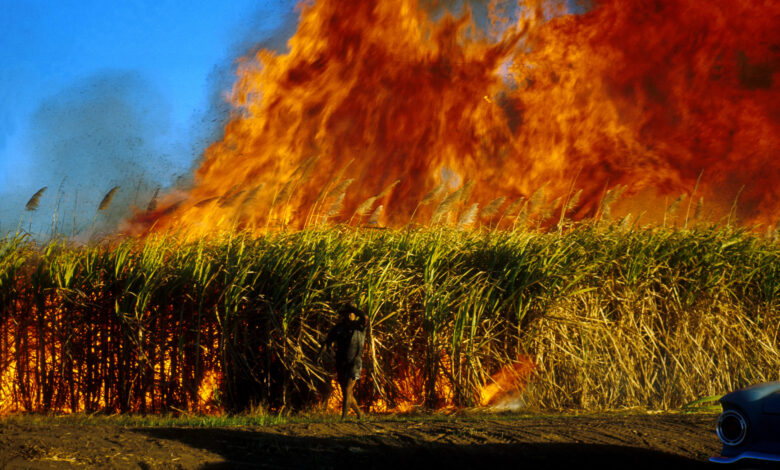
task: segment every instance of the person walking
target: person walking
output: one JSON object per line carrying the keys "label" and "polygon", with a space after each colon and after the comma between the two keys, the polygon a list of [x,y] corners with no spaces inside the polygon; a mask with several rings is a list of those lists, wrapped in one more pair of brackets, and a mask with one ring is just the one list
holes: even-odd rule
{"label": "person walking", "polygon": [[362,356],[365,338],[366,316],[363,311],[347,303],[339,309],[340,321],[329,332],[320,348],[319,357],[320,362],[326,349],[335,349],[336,368],[338,381],[341,388],[343,397],[342,410],[342,419],[345,419],[350,409],[354,410],[359,419],[363,414],[353,394],[354,387],[359,379],[362,369]]}

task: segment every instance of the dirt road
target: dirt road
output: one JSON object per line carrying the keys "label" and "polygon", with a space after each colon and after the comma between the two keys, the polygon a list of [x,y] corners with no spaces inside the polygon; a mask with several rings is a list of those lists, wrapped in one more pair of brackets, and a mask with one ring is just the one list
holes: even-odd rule
{"label": "dirt road", "polygon": [[707,457],[718,452],[720,447],[714,432],[715,414],[615,414],[595,416],[546,416],[466,414],[409,418],[375,416],[361,422],[302,422],[247,428],[124,427],[99,420],[95,423],[81,424],[65,419],[15,418],[0,420],[0,468],[271,468],[390,468],[404,470],[415,468],[472,468],[487,470],[488,466],[499,468],[654,468],[697,468],[707,466]]}

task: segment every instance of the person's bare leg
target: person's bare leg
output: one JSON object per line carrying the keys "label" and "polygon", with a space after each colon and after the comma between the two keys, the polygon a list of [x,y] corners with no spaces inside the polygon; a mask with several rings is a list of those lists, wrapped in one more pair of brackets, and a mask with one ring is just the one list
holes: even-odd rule
{"label": "person's bare leg", "polygon": [[352,394],[351,399],[352,407],[359,419],[363,417],[363,413],[359,406],[358,402],[357,401],[354,396]]}
{"label": "person's bare leg", "polygon": [[363,414],[362,410],[361,410],[357,401],[354,395],[354,388],[357,383],[357,380],[351,380],[349,386],[348,386],[350,398],[351,406],[355,412],[358,418],[362,418]]}
{"label": "person's bare leg", "polygon": [[[346,418],[348,414],[350,407],[350,399],[351,393],[350,382],[355,382],[351,379],[346,379],[342,382],[340,382],[342,393],[342,420]],[[351,385],[354,386],[354,383]]]}
{"label": "person's bare leg", "polygon": [[346,418],[348,413],[349,409],[353,409],[356,413],[359,418],[362,417],[362,413],[353,394],[354,387],[356,382],[353,378],[348,378],[345,385],[342,389],[344,396],[342,415],[342,419]]}

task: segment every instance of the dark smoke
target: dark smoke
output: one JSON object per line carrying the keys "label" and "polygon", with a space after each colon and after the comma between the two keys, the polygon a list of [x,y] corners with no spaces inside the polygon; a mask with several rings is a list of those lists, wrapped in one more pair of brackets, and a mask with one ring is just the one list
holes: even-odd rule
{"label": "dark smoke", "polygon": [[[52,231],[52,220],[56,218],[56,231],[63,236],[79,233],[82,239],[92,233],[110,233],[133,207],[146,208],[157,187],[162,187],[161,194],[172,187],[187,186],[191,181],[191,171],[181,175],[172,175],[172,169],[178,165],[166,163],[167,155],[176,154],[176,161],[189,159],[195,169],[205,148],[220,138],[231,111],[226,96],[234,84],[237,59],[261,48],[283,51],[297,26],[298,12],[295,8],[297,1],[289,1],[280,24],[271,30],[266,26],[270,17],[278,15],[279,8],[260,7],[232,32],[233,44],[226,48],[223,61],[215,65],[208,79],[210,92],[208,106],[193,112],[191,123],[184,136],[170,136],[168,107],[160,91],[138,73],[130,71],[102,73],[85,79],[51,95],[39,108],[29,124],[27,148],[34,161],[29,164],[30,172],[23,175],[0,175],[0,185],[5,180],[10,184],[0,187],[0,234],[20,226],[44,238]],[[25,202],[42,186],[49,187],[35,213],[24,212]],[[95,210],[106,192],[116,185],[121,186],[108,210],[95,216]],[[10,121],[0,111],[0,146],[10,130]]]}
{"label": "dark smoke", "polygon": [[[31,117],[29,146],[32,157],[29,187],[20,189],[15,199],[20,199],[18,210],[21,215],[25,200],[41,186],[50,187],[36,212],[24,215],[22,227],[36,233],[49,234],[54,223],[58,235],[85,234],[113,229],[133,204],[144,205],[152,190],[167,179],[167,165],[161,156],[162,140],[169,128],[169,110],[160,93],[137,72],[105,72],[77,82],[46,99]],[[97,213],[98,205],[108,191],[117,184],[120,188],[108,210]]]}

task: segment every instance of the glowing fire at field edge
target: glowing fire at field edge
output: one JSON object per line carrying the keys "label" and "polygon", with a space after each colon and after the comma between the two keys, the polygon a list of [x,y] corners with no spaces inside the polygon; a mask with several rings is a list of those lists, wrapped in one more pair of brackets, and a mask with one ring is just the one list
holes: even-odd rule
{"label": "glowing fire at field edge", "polygon": [[737,197],[743,220],[770,224],[780,208],[780,167],[776,159],[780,136],[780,5],[755,0],[599,1],[585,14],[571,15],[555,1],[489,2],[489,30],[481,31],[468,10],[456,17],[448,14],[436,19],[415,0],[351,2],[349,8],[334,0],[302,3],[299,26],[284,55],[264,50],[242,60],[231,98],[235,110],[222,138],[207,149],[191,190],[167,194],[154,211],[137,214],[127,229],[131,232],[174,229],[197,236],[223,230],[246,229],[258,232],[282,227],[301,228],[336,222],[397,226],[412,223],[506,224],[542,185],[552,212],[571,210],[577,218],[595,214],[608,188],[626,186],[624,209],[658,219],[669,202],[683,192],[707,202],[714,218],[727,213]]}

